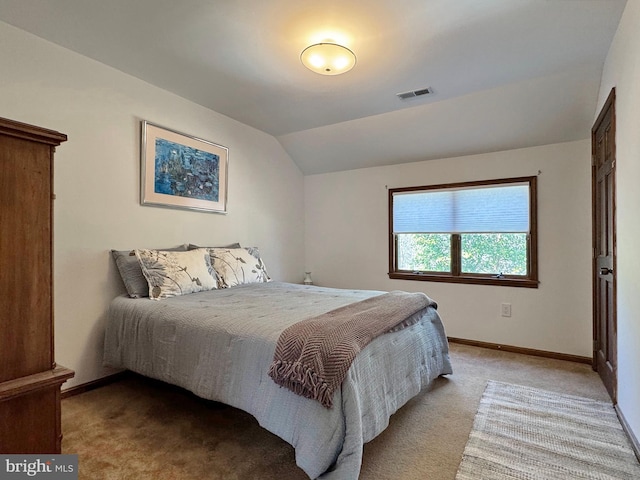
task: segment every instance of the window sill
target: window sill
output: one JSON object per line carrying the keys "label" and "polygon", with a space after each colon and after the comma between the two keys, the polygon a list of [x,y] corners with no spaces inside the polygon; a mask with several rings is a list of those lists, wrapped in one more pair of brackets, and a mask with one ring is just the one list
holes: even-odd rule
{"label": "window sill", "polygon": [[440,282],[484,285],[513,287],[538,288],[539,281],[530,279],[507,277],[500,278],[470,275],[453,276],[444,274],[421,273],[405,272],[391,272],[388,274],[390,279]]}

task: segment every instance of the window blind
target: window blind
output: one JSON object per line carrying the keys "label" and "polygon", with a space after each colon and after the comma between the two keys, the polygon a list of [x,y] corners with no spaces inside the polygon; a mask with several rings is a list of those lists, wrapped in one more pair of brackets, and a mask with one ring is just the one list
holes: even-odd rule
{"label": "window blind", "polygon": [[406,192],[394,192],[392,200],[394,233],[529,233],[529,183],[518,183],[513,184],[441,190],[429,190]]}

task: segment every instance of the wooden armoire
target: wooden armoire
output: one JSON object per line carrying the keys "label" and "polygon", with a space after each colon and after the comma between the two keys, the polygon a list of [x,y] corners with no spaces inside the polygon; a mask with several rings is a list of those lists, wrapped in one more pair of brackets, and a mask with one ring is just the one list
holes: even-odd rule
{"label": "wooden armoire", "polygon": [[50,130],[0,118],[0,454],[20,453],[25,454],[60,453],[61,445],[60,386],[74,375],[73,371],[55,364],[54,355],[53,288],[53,159],[55,148],[67,139],[66,135]]}

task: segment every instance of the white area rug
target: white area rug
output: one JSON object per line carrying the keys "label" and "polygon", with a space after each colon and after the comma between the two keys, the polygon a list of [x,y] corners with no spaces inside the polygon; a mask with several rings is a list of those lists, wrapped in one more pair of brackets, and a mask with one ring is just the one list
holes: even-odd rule
{"label": "white area rug", "polygon": [[568,395],[564,395],[522,386],[490,381],[484,393],[455,480],[563,480],[578,479],[611,480],[640,479],[640,465],[610,403]]}

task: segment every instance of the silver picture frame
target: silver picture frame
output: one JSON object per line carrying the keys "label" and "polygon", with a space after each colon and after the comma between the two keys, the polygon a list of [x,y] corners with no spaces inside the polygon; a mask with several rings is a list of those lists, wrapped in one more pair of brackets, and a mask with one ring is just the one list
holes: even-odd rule
{"label": "silver picture frame", "polygon": [[218,144],[142,120],[141,125],[141,205],[194,210],[212,213],[227,214],[228,174],[228,148]]}

